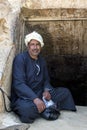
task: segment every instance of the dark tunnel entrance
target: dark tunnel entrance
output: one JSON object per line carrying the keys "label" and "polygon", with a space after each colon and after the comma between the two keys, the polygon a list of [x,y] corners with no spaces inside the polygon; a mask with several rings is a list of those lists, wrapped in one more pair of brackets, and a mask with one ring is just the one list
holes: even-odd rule
{"label": "dark tunnel entrance", "polygon": [[51,84],[56,87],[62,86],[65,87],[69,88],[69,89],[71,92],[74,99],[76,105],[78,105],[87,106],[87,57],[85,58],[81,56],[77,55],[65,55],[61,56],[55,55],[49,55],[51,56],[47,56],[47,60],[49,73],[51,80]]}

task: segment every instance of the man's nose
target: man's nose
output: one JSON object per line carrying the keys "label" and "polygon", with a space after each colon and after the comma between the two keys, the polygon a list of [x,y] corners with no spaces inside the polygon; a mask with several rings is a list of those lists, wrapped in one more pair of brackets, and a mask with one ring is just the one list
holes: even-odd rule
{"label": "man's nose", "polygon": [[37,48],[37,45],[34,45],[34,48]]}

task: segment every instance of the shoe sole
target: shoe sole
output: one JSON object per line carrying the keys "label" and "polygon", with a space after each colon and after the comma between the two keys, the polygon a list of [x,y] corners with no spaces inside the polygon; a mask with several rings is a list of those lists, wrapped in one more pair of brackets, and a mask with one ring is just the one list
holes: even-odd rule
{"label": "shoe sole", "polygon": [[19,124],[10,126],[3,128],[0,129],[1,130],[28,130],[30,126],[29,124],[21,123],[23,124]]}

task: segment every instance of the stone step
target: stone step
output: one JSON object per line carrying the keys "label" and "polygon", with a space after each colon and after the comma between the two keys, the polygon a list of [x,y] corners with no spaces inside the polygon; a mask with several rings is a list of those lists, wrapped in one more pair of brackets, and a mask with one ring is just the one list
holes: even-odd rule
{"label": "stone step", "polygon": [[22,123],[20,124],[14,125],[3,128],[0,129],[1,130],[28,130],[30,126],[29,124]]}

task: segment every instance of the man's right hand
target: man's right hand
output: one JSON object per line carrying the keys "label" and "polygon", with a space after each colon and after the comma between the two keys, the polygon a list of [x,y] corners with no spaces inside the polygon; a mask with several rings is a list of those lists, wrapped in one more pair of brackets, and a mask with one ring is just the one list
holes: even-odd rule
{"label": "man's right hand", "polygon": [[37,108],[39,112],[40,113],[44,111],[46,107],[44,103],[41,99],[37,98],[33,100],[35,101],[34,102],[37,107]]}

